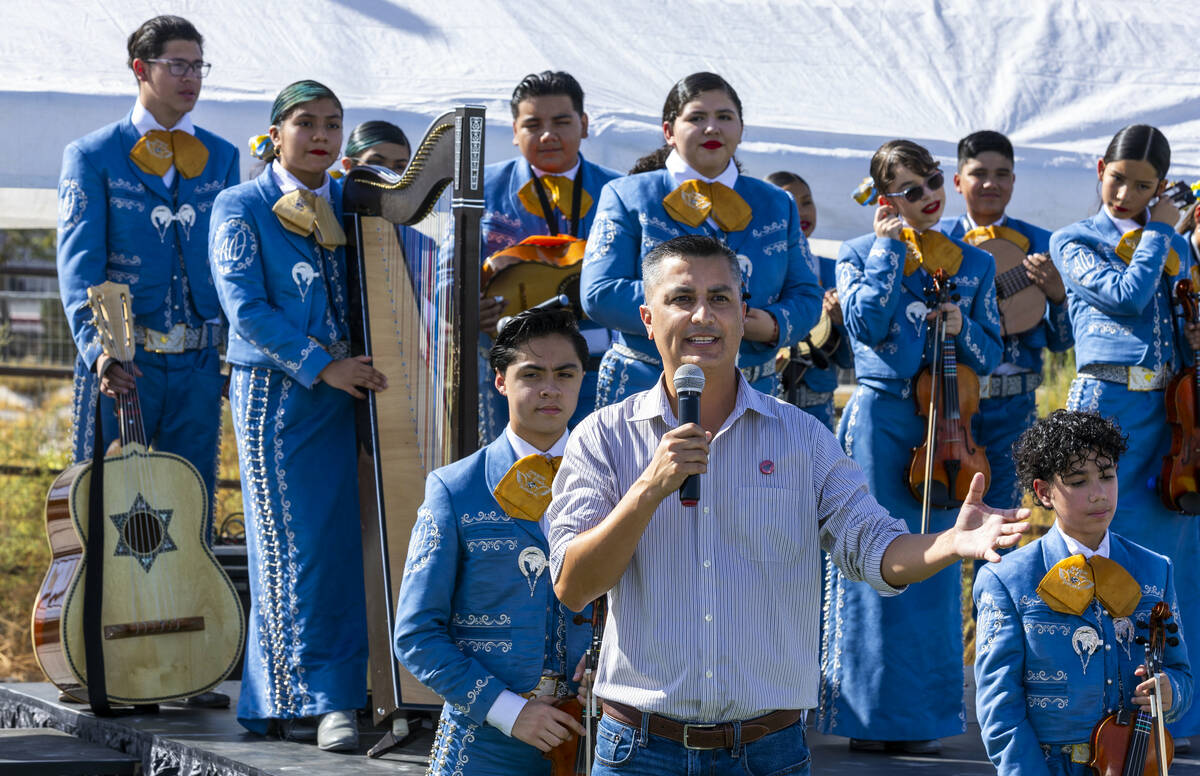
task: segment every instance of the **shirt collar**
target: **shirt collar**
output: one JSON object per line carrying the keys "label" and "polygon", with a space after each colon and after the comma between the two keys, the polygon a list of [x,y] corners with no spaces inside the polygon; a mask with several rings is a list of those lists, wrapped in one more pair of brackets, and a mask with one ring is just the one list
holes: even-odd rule
{"label": "shirt collar", "polygon": [[576,179],[582,163],[582,156],[577,154],[577,159],[576,163],[570,170],[559,173],[553,173],[542,170],[534,166],[529,165],[539,179],[547,175],[556,175],[568,178],[573,181]]}
{"label": "shirt collar", "polygon": [[[1106,205],[1101,209],[1117,229],[1122,235],[1131,231],[1142,229],[1142,225],[1131,219],[1122,219],[1118,218],[1111,213]],[[1148,221],[1149,210],[1147,208],[1146,212]]]}
{"label": "shirt collar", "polygon": [[331,181],[330,176],[326,172],[322,185],[316,190],[310,189],[282,166],[277,158],[271,165],[271,171],[274,181],[284,195],[299,189],[308,190],[329,201]]}
{"label": "shirt collar", "polygon": [[1092,550],[1073,538],[1063,533],[1056,519],[1051,529],[1057,531],[1062,538],[1067,548],[1068,556],[1081,553],[1086,560],[1095,555],[1105,558],[1110,558],[1110,531],[1106,530],[1104,537],[1096,550]]}
{"label": "shirt collar", "polygon": [[[678,425],[678,420],[671,406],[665,387],[665,373],[663,373],[652,388],[638,395],[634,400],[635,404],[629,419],[635,421],[661,418],[670,426]],[[751,387],[739,369],[737,375],[737,397],[734,408],[721,429],[728,427],[747,410],[752,410],[762,415],[778,418],[778,404],[775,399]]]}
{"label": "shirt collar", "polygon": [[[963,217],[968,225],[967,231],[974,230],[980,226],[967,212]],[[993,226],[1002,227],[1006,225],[1007,219],[1007,214],[1002,214],[1000,218],[995,221],[991,225]]]}
{"label": "shirt collar", "polygon": [[550,457],[558,457],[564,454],[569,435],[569,430],[565,430],[560,438],[546,451],[539,450],[533,445],[516,434],[510,425],[505,427],[505,434],[518,460],[529,455],[544,455]]}
{"label": "shirt collar", "polygon": [[739,174],[735,163],[732,158],[723,172],[715,178],[709,178],[700,174],[684,161],[674,148],[668,156],[665,162],[665,167],[673,176],[677,185],[681,184],[687,180],[696,179],[709,183],[718,182],[732,189],[736,183]]}
{"label": "shirt collar", "polygon": [[131,122],[141,136],[152,130],[170,131],[175,130],[183,131],[191,135],[195,135],[194,126],[189,112],[182,117],[171,129],[163,127],[140,101],[135,99],[135,105],[132,111]]}

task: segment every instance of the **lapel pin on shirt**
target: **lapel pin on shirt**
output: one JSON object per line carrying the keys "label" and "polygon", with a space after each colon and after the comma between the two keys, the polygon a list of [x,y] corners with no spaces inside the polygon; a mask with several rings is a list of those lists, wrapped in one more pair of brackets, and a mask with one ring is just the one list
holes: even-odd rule
{"label": "lapel pin on shirt", "polygon": [[773,473],[775,468],[774,462],[768,459],[762,461],[759,465],[760,472],[764,475],[769,475]]}

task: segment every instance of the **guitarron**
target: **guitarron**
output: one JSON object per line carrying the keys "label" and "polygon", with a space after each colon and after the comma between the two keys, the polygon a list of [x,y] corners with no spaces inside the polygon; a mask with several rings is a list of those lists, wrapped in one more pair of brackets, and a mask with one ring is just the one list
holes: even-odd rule
{"label": "guitarron", "polygon": [[[396,604],[410,537],[429,472],[475,451],[478,446],[477,398],[480,273],[480,221],[483,205],[484,110],[463,106],[434,120],[402,176],[381,168],[366,166],[351,169],[345,180],[344,196],[351,303],[351,352],[371,356],[373,366],[387,376],[391,390],[356,403],[360,500],[366,582],[370,676],[375,721],[380,723],[399,708],[439,708],[443,700],[421,684],[394,659],[392,648]],[[453,183],[452,197],[442,196]]]}
{"label": "guitarron", "polygon": [[[178,455],[149,450],[136,389],[118,398],[121,446],[104,459],[103,557],[86,557],[92,462],[81,462],[65,470],[51,486],[46,507],[47,534],[53,557],[32,612],[32,633],[36,659],[50,682],[82,701],[88,682],[83,620],[84,585],[88,563],[104,564],[101,617],[106,697],[116,704],[146,704],[195,696],[214,687],[230,673],[240,656],[245,636],[241,604],[232,583],[208,547],[206,533],[210,504],[203,481],[193,465]],[[127,285],[105,282],[87,292],[105,353],[130,370],[134,355],[130,290]]]}

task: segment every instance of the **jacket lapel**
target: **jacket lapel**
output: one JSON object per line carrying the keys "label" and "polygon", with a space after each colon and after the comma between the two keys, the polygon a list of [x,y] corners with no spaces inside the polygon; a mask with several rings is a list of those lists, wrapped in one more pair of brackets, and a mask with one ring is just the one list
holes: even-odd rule
{"label": "jacket lapel", "polygon": [[[132,110],[120,124],[121,146],[129,170],[151,191],[166,203],[173,206],[174,199],[160,177],[145,172],[133,161],[130,155],[134,146],[141,137],[131,121]],[[180,177],[177,170],[176,175]]]}
{"label": "jacket lapel", "polygon": [[[504,511],[492,494],[517,459],[516,454],[508,440],[507,434],[502,432],[486,449],[485,478],[488,490],[488,497],[500,512]],[[510,517],[513,523],[532,537],[542,546],[546,546],[546,538],[543,534],[539,522]]]}
{"label": "jacket lapel", "polygon": [[[279,220],[272,210],[282,193],[276,184],[269,165],[260,175],[257,180],[260,193],[264,200],[268,218]],[[280,223],[280,230],[286,241],[294,247],[304,260],[312,264],[316,261],[313,245],[309,237],[299,235],[285,228]]]}

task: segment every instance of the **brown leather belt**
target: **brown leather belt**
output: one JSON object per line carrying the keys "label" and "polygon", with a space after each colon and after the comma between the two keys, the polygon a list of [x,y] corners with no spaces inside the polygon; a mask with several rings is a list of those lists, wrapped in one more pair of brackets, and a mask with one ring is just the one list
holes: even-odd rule
{"label": "brown leather belt", "polygon": [[[729,722],[709,725],[699,724],[685,724],[657,714],[648,714],[626,705],[606,700],[602,702],[604,713],[627,726],[641,729],[645,715],[649,717],[648,729],[651,734],[683,744],[687,749],[732,749],[735,744],[735,734],[734,723]],[[779,710],[741,722],[741,744],[748,744],[794,724],[800,720],[803,712],[799,710]]]}

